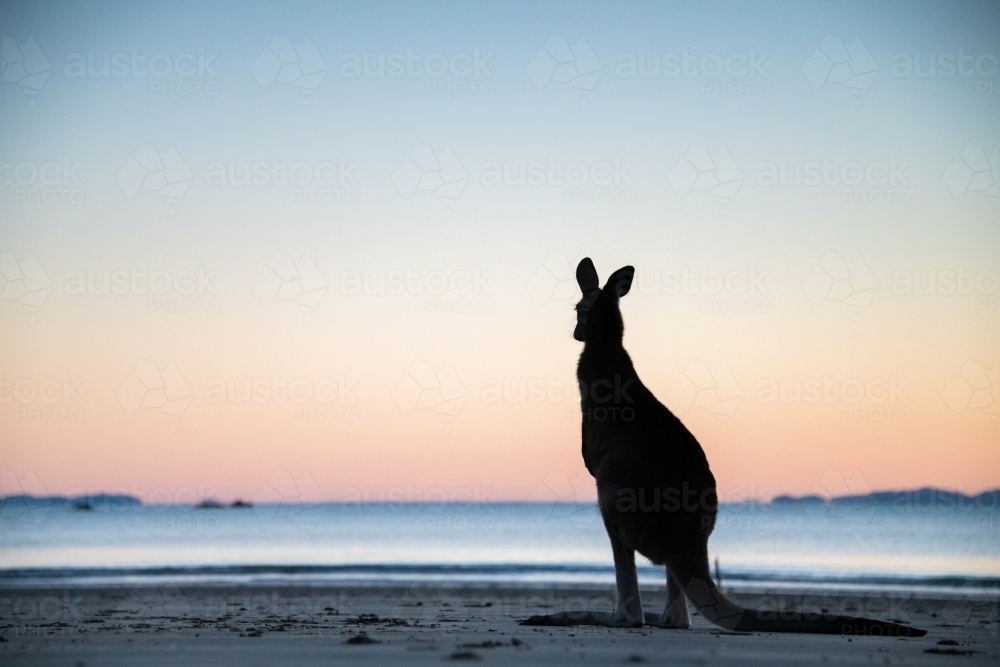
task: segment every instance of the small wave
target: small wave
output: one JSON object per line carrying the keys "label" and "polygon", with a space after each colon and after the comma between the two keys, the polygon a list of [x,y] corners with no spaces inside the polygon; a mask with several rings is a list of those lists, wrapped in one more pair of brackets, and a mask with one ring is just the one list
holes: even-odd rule
{"label": "small wave", "polygon": [[[504,563],[500,564],[353,564],[331,565],[250,565],[126,568],[21,568],[0,570],[0,587],[59,585],[100,586],[145,585],[237,585],[260,584],[317,586],[327,585],[358,586],[394,585],[423,583],[437,585],[461,584],[466,585],[581,586],[614,584],[614,569],[612,565]],[[871,589],[919,592],[951,592],[995,589],[1000,583],[996,577],[847,575],[745,571],[723,571],[723,584],[743,588],[806,588],[832,590]],[[663,585],[662,568],[639,566],[640,579],[644,585]]]}

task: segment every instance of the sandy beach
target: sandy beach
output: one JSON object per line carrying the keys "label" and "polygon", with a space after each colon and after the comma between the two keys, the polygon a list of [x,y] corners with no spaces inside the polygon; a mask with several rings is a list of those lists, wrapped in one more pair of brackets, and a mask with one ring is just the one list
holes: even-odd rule
{"label": "sandy beach", "polygon": [[[172,585],[106,588],[9,587],[0,591],[0,662],[6,665],[60,666],[129,665],[234,665],[430,664],[446,661],[479,661],[495,664],[540,665],[637,663],[687,665],[912,664],[997,664],[999,654],[996,597],[938,596],[885,593],[834,594],[802,591],[728,591],[744,605],[768,610],[854,613],[908,623],[928,631],[927,636],[913,639],[808,635],[736,634],[716,628],[695,613],[691,630],[525,627],[517,622],[530,615],[561,609],[609,609],[614,595],[610,588],[434,587],[300,587],[286,586],[177,587]],[[663,589],[643,590],[645,609],[659,611],[665,598]]]}

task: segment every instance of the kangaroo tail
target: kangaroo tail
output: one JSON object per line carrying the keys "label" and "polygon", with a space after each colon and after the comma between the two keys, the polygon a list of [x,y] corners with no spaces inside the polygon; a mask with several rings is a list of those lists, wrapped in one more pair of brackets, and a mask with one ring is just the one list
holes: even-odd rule
{"label": "kangaroo tail", "polygon": [[686,596],[706,619],[719,626],[730,630],[744,632],[802,633],[870,636],[919,637],[926,634],[925,630],[891,622],[847,616],[798,612],[791,618],[776,618],[776,613],[744,608],[728,598],[720,591],[710,576],[707,553],[702,564],[696,564],[692,567],[673,563],[669,566],[672,575],[676,577]]}

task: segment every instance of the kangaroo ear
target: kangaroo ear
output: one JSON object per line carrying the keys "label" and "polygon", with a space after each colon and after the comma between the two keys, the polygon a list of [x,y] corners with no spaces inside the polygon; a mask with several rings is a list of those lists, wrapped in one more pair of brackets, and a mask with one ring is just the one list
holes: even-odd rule
{"label": "kangaroo ear", "polygon": [[613,287],[619,297],[625,296],[630,290],[634,274],[634,268],[631,266],[627,266],[618,270],[609,278],[607,287]]}
{"label": "kangaroo ear", "polygon": [[582,292],[584,293],[600,288],[598,275],[590,257],[582,259],[576,270],[576,276],[578,284]]}

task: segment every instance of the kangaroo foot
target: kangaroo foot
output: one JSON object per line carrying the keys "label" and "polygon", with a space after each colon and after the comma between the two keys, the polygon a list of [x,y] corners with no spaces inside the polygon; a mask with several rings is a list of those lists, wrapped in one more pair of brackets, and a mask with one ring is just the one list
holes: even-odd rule
{"label": "kangaroo foot", "polygon": [[560,612],[548,615],[537,615],[520,622],[520,625],[533,626],[570,626],[587,625],[609,627],[640,627],[644,624],[626,614],[617,612],[598,612],[588,611],[586,612]]}
{"label": "kangaroo foot", "polygon": [[675,621],[662,614],[647,612],[644,615],[646,625],[667,629],[678,629],[685,630],[690,628],[691,624],[689,619],[685,619],[680,621]]}

